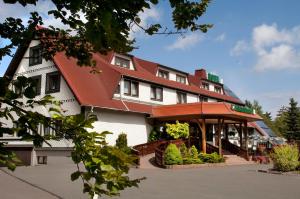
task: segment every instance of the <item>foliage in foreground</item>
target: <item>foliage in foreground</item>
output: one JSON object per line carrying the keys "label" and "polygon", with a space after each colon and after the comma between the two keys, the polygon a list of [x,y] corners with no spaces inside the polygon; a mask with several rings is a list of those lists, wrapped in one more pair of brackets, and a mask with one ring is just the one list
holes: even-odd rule
{"label": "foliage in foreground", "polygon": [[164,161],[166,165],[179,165],[183,163],[183,160],[181,154],[179,150],[175,144],[169,144],[165,150],[164,155]]}
{"label": "foliage in foreground", "polygon": [[[71,180],[81,179],[84,187],[82,191],[88,192],[91,198],[96,194],[100,195],[118,195],[119,191],[128,187],[137,186],[141,179],[137,179],[131,180],[127,175],[130,166],[135,159],[116,147],[108,146],[105,139],[108,132],[99,133],[92,131],[93,127],[92,125],[97,119],[95,115],[88,115],[86,116],[82,114],[70,116],[65,116],[60,108],[60,102],[56,101],[50,96],[46,96],[40,99],[35,98],[36,95],[35,90],[36,82],[32,79],[20,76],[15,81],[11,82],[15,89],[11,90],[7,80],[3,77],[0,78],[0,134],[15,134],[25,141],[32,141],[35,147],[41,147],[43,143],[49,144],[47,140],[58,140],[65,139],[70,140],[74,143],[74,148],[71,155],[74,162],[77,166],[77,171],[71,175]],[[0,163],[12,170],[16,168],[17,159],[15,154],[5,147],[6,143],[0,143]],[[38,133],[38,128],[41,124],[54,130],[56,134],[43,136]],[[35,111],[33,111],[35,107],[45,107],[48,111],[51,116],[47,117]],[[14,127],[6,126],[10,123],[14,123]],[[23,101],[19,98],[24,95]]]}
{"label": "foliage in foreground", "polygon": [[167,122],[166,126],[166,130],[167,134],[174,138],[175,139],[184,138],[188,138],[189,134],[189,124],[187,123],[181,123],[178,121],[177,120],[175,124],[168,124]]}
{"label": "foliage in foreground", "polygon": [[296,170],[299,165],[299,151],[297,145],[284,145],[280,146],[274,147],[272,154],[271,152],[271,157],[273,161],[275,171],[276,170],[285,172],[289,171],[293,171]]}

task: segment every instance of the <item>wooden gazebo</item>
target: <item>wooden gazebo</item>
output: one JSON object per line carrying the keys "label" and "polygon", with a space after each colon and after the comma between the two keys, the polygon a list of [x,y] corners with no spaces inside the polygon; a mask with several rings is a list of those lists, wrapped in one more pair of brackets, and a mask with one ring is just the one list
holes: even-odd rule
{"label": "wooden gazebo", "polygon": [[245,139],[245,149],[248,154],[248,122],[252,122],[263,119],[256,114],[254,110],[246,107],[234,105],[228,103],[222,102],[201,102],[197,103],[193,103],[170,105],[155,106],[152,111],[151,119],[161,121],[176,121],[174,120],[184,121],[195,122],[198,126],[201,131],[202,135],[201,134],[202,139],[201,141],[202,151],[206,153],[207,140],[206,139],[206,124],[217,124],[218,146],[219,154],[222,155],[222,146],[221,133],[223,128],[224,130],[225,137],[228,141],[228,125],[231,124],[235,126],[238,131],[240,139],[240,148],[242,148],[242,138],[244,133]]}

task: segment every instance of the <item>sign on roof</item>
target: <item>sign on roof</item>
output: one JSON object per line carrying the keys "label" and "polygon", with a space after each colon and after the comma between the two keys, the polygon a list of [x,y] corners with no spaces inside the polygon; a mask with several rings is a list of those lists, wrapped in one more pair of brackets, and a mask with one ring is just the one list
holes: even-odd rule
{"label": "sign on roof", "polygon": [[249,114],[255,114],[255,110],[251,108],[246,106],[232,105],[231,109],[235,111]]}
{"label": "sign on roof", "polygon": [[208,73],[208,77],[207,75],[208,79],[209,80],[213,82],[220,83],[220,79],[219,76],[216,75],[211,73]]}

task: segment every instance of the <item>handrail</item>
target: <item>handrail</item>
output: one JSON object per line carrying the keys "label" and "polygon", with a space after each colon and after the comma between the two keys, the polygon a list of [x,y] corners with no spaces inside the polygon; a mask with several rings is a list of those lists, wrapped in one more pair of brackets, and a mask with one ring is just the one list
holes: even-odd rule
{"label": "handrail", "polygon": [[249,161],[249,155],[247,150],[239,147],[240,146],[235,145],[228,141],[224,139],[222,139],[222,145],[224,149],[232,153],[244,158]]}

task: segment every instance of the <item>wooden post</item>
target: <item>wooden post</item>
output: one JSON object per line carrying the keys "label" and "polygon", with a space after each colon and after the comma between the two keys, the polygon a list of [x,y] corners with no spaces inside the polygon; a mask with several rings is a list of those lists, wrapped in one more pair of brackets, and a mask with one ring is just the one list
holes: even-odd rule
{"label": "wooden post", "polygon": [[238,132],[239,132],[240,142],[240,148],[243,148],[243,141],[242,136],[243,138],[242,133],[243,135],[242,130],[242,125],[240,122]]}
{"label": "wooden post", "polygon": [[244,129],[245,143],[246,156],[247,160],[249,160],[248,145],[248,130],[247,121],[245,121],[244,124]]}
{"label": "wooden post", "polygon": [[201,119],[203,120],[198,120],[196,121],[200,129],[202,134],[201,133],[202,141],[201,139],[202,151],[204,153],[206,153],[206,128],[205,119]]}
{"label": "wooden post", "polygon": [[205,119],[203,119],[202,122],[202,152],[205,153],[206,153],[206,128]]}
{"label": "wooden post", "polygon": [[228,133],[229,129],[228,128],[228,124],[225,124],[224,135],[225,133],[225,140],[228,141],[229,140]]}
{"label": "wooden post", "polygon": [[219,155],[222,155],[222,149],[221,134],[223,124],[222,126],[219,118],[218,120],[218,127],[217,131],[218,137],[218,143],[219,151]]}

